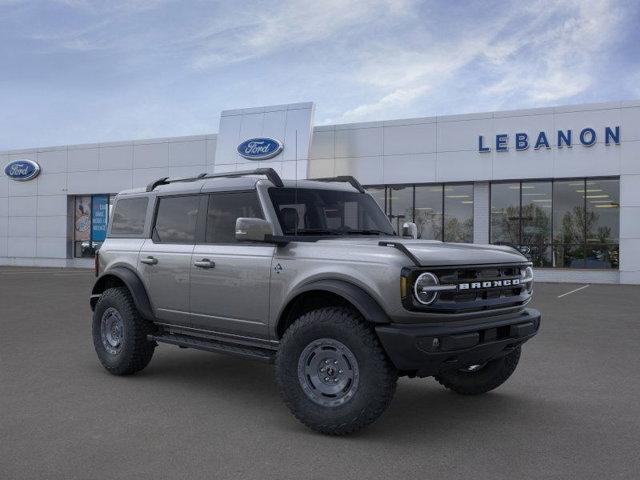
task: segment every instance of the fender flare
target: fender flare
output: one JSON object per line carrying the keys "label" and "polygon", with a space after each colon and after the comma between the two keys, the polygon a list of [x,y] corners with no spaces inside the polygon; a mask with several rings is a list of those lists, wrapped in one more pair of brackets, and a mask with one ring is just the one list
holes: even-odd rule
{"label": "fender flare", "polygon": [[311,291],[324,291],[332,293],[343,298],[352,304],[362,315],[368,321],[381,324],[390,322],[388,315],[374,298],[362,288],[347,281],[335,279],[324,279],[311,282],[303,285],[295,290],[278,316],[278,324],[286,309],[291,303],[296,298],[301,294]]}
{"label": "fender flare", "polygon": [[109,278],[116,278],[125,284],[132,296],[137,309],[145,319],[153,321],[154,317],[148,294],[144,285],[138,274],[129,268],[122,266],[117,266],[110,269],[98,278],[95,283],[93,288],[90,303],[93,311],[101,294],[105,291]]}

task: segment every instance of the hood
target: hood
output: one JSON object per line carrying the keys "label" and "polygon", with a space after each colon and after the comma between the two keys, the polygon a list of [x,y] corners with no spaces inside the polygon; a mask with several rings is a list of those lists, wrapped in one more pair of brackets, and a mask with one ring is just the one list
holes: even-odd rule
{"label": "hood", "polygon": [[447,243],[429,240],[418,240],[395,237],[361,237],[355,238],[323,240],[322,242],[330,242],[336,244],[345,244],[355,247],[359,246],[371,248],[377,246],[380,241],[390,241],[403,244],[418,260],[422,266],[468,265],[528,262],[526,258],[514,249],[507,246],[455,243]]}
{"label": "hood", "polygon": [[513,248],[506,246],[487,245],[456,243],[449,243],[414,240],[404,240],[402,242],[407,248],[420,262],[424,266],[488,264],[515,263],[516,262],[527,262],[527,259]]}

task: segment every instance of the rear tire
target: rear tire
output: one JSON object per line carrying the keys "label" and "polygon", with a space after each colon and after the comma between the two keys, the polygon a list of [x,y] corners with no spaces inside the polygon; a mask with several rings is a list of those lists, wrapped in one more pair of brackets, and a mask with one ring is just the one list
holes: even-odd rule
{"label": "rear tire", "polygon": [[518,364],[522,349],[518,347],[505,356],[491,361],[476,370],[454,370],[441,373],[435,377],[438,382],[445,387],[459,394],[466,395],[479,395],[490,391],[502,385],[514,372]]}
{"label": "rear tire", "polygon": [[156,343],[147,339],[147,335],[153,332],[153,324],[142,317],[136,308],[130,292],[124,287],[107,289],[101,296],[96,304],[93,316],[92,329],[93,342],[98,358],[106,370],[115,375],[128,375],[139,371],[146,367],[153,355]]}
{"label": "rear tire", "polygon": [[328,307],[309,312],[297,319],[284,334],[276,358],[276,378],[280,392],[286,404],[297,419],[310,428],[323,434],[336,435],[350,434],[372,423],[386,410],[394,394],[398,375],[382,348],[374,331],[356,312],[344,308]]}

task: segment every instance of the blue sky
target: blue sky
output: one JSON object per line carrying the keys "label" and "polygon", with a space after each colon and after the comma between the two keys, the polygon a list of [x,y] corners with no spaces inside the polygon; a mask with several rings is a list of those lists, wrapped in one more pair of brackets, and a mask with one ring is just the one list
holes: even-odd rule
{"label": "blue sky", "polygon": [[364,121],[640,98],[640,1],[485,1],[481,2],[388,0],[236,1],[113,0],[109,1],[67,0],[32,1],[0,0],[0,149],[209,133],[217,131],[220,110],[303,101],[316,101],[316,124]]}

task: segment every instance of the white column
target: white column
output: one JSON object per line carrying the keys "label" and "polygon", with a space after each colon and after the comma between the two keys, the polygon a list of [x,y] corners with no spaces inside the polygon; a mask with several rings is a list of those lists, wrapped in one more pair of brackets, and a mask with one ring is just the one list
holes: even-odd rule
{"label": "white column", "polygon": [[634,174],[632,175],[621,175],[620,180],[620,263],[619,270],[621,283],[640,284],[640,190],[638,187],[640,184],[640,174]]}

